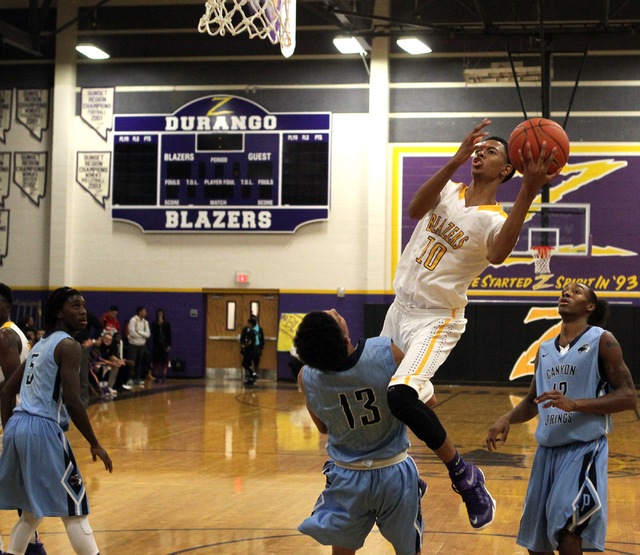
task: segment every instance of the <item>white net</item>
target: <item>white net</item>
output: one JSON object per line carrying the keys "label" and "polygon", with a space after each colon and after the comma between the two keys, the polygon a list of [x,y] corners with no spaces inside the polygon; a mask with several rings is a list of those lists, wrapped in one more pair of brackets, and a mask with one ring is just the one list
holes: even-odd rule
{"label": "white net", "polygon": [[293,33],[295,22],[291,20],[295,13],[291,8],[293,0],[227,0],[207,0],[205,6],[206,11],[201,18],[198,27],[200,33],[206,32],[212,36],[219,35],[224,36],[227,32],[233,35],[247,31],[250,38],[268,39],[274,44],[280,44],[283,49],[291,47],[295,41]]}
{"label": "white net", "polygon": [[550,259],[552,255],[554,248],[547,246],[539,246],[537,247],[533,247],[530,249],[534,259],[535,271],[535,275],[550,274]]}

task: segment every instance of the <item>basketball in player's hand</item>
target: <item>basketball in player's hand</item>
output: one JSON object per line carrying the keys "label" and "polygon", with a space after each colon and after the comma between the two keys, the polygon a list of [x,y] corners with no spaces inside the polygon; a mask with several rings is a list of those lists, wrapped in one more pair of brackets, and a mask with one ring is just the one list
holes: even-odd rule
{"label": "basketball in player's hand", "polygon": [[516,127],[509,138],[508,147],[509,158],[514,167],[522,174],[523,166],[518,150],[522,150],[523,154],[526,158],[526,142],[531,143],[531,153],[534,159],[538,159],[543,141],[546,141],[546,151],[547,157],[555,146],[557,151],[548,171],[549,174],[554,173],[558,168],[562,168],[566,164],[570,151],[570,144],[568,136],[560,125],[548,119],[542,118],[533,118],[523,122]]}

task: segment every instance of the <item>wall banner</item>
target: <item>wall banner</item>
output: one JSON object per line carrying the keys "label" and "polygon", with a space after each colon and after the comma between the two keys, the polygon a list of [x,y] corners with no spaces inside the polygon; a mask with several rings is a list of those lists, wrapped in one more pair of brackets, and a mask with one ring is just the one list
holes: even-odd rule
{"label": "wall banner", "polygon": [[101,88],[93,88],[82,88],[81,93],[81,119],[87,123],[92,128],[106,141],[107,139],[108,131],[112,129],[112,125],[114,109],[114,93],[115,89],[113,87]]}
{"label": "wall banner", "polygon": [[38,206],[40,205],[40,199],[44,197],[46,193],[47,171],[48,152],[16,152],[14,155],[14,167],[13,182],[28,196],[32,202]]}
{"label": "wall banner", "polygon": [[12,117],[12,97],[13,89],[6,89],[4,90],[0,90],[0,141],[6,144],[6,132],[10,130]]}
{"label": "wall banner", "polygon": [[11,152],[0,152],[0,206],[4,207],[4,203],[5,199],[9,196],[10,186],[10,176],[11,156]]}
{"label": "wall banner", "polygon": [[113,219],[129,221],[138,225],[146,232],[254,233],[295,232],[300,225],[328,219],[330,203],[330,147],[331,113],[271,113],[254,102],[233,95],[212,95],[190,102],[171,114],[153,115],[115,115],[114,130],[111,213]]}
{"label": "wall banner", "polygon": [[0,267],[3,263],[3,259],[7,256],[8,252],[9,238],[9,223],[10,211],[5,209],[0,209]]}
{"label": "wall banner", "polygon": [[49,89],[18,89],[17,94],[17,108],[16,113],[18,121],[23,124],[38,141],[42,141],[43,131],[48,129],[49,111]]}
{"label": "wall banner", "polygon": [[110,187],[111,152],[77,152],[76,180],[104,209],[105,205],[105,199],[109,197]]}
{"label": "wall banner", "polygon": [[[636,233],[633,222],[640,221],[640,205],[630,201],[629,188],[635,186],[640,168],[640,144],[578,144],[571,144],[571,156],[561,175],[549,186],[549,203],[542,203],[540,195],[535,199],[513,253],[502,265],[490,267],[471,283],[468,294],[470,301],[514,303],[530,302],[555,304],[562,288],[572,281],[584,281],[597,293],[614,302],[640,305],[640,234]],[[434,145],[394,148],[393,269],[416,224],[407,215],[408,204],[419,187],[451,158],[459,145]],[[536,274],[530,247],[543,244],[554,247],[549,273]],[[522,183],[522,176],[518,174],[510,181],[502,184],[498,192],[498,201],[507,213],[515,200]],[[470,161],[458,170],[451,180],[468,184],[471,178]],[[443,231],[436,239],[447,249],[446,235]]]}

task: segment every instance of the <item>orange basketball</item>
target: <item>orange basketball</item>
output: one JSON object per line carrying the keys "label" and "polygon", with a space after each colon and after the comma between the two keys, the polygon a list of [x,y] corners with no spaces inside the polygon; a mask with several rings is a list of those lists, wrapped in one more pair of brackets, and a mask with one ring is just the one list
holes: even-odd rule
{"label": "orange basketball", "polygon": [[522,174],[523,168],[518,152],[520,148],[526,157],[525,145],[528,141],[531,145],[531,151],[533,158],[538,159],[543,141],[546,141],[546,148],[547,156],[555,146],[556,148],[555,161],[551,163],[548,173],[553,173],[558,168],[563,168],[568,159],[570,151],[570,144],[568,136],[560,125],[548,119],[542,118],[533,118],[523,122],[516,127],[509,138],[508,147],[509,158],[516,169]]}

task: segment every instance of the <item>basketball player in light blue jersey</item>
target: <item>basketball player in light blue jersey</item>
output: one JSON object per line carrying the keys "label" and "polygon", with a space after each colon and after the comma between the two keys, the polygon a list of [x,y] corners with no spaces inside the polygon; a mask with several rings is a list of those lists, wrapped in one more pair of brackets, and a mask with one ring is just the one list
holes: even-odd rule
{"label": "basketball player in light blue jersey", "polygon": [[[88,520],[89,509],[86,491],[71,448],[64,433],[68,429],[70,419],[90,444],[94,462],[99,457],[108,471],[112,472],[112,463],[107,453],[97,440],[80,397],[79,373],[82,349],[72,336],[87,325],[86,305],[81,293],[65,286],[53,292],[47,302],[44,312],[45,335],[35,346],[27,358],[5,384],[0,396],[3,428],[3,454],[0,460],[0,509],[18,509],[23,512],[11,533],[7,554],[23,555],[36,528],[45,516],[61,517],[75,553],[82,555],[95,555],[99,553]],[[19,406],[15,408],[15,398],[19,391],[21,398]]]}
{"label": "basketball player in light blue jersey", "polygon": [[490,428],[486,441],[490,452],[506,442],[511,424],[526,422],[540,414],[535,436],[539,444],[532,468],[517,540],[531,555],[550,554],[557,550],[563,555],[579,555],[586,551],[603,551],[607,526],[607,472],[608,444],[606,434],[611,430],[611,414],[636,408],[637,398],[632,376],[623,359],[621,348],[613,335],[600,327],[606,319],[608,308],[606,301],[599,301],[593,291],[583,283],[570,283],[563,291],[558,303],[562,324],[560,335],[541,344],[535,360],[535,374],[528,394],[515,408],[503,416]]}
{"label": "basketball player in light blue jersey", "polygon": [[310,536],[323,545],[332,545],[332,555],[352,555],[361,547],[375,522],[384,537],[392,544],[397,555],[412,555],[421,553],[423,527],[420,500],[427,486],[420,479],[416,465],[406,452],[410,446],[405,425],[392,416],[386,401],[388,383],[403,355],[390,339],[381,337],[361,341],[355,348],[351,343],[346,322],[334,309],[328,312],[310,312],[300,323],[294,341],[298,356],[306,364],[298,376],[299,385],[305,394],[308,410],[320,432],[328,434],[327,452],[331,458],[325,465],[326,486],[310,516],[298,527],[299,531]]}
{"label": "basketball player in light blue jersey", "polygon": [[[13,296],[11,288],[4,283],[0,283],[0,392],[4,384],[26,359],[30,348],[28,340],[20,328],[10,320],[11,311],[13,303]],[[47,555],[44,546],[39,540],[37,530],[28,545],[24,555]],[[5,546],[0,536],[0,554]],[[2,444],[0,439],[0,456],[2,452]]]}

